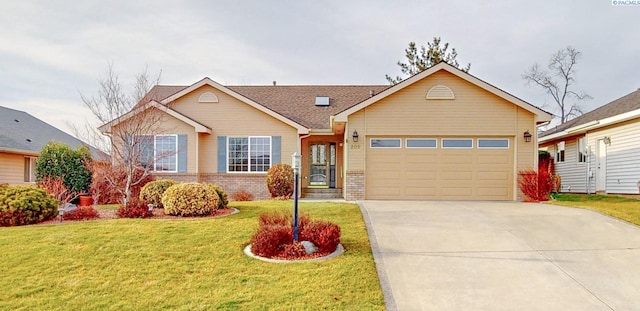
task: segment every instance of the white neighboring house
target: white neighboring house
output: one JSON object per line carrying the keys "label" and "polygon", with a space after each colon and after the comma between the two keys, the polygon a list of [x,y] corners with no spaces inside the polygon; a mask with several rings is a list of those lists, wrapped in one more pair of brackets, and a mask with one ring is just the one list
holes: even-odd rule
{"label": "white neighboring house", "polygon": [[616,194],[638,194],[640,186],[640,89],[631,93],[570,121],[542,133],[539,139],[539,149],[548,151],[554,159],[555,167],[555,173],[561,177],[561,183],[560,192],[588,193],[600,192]]}

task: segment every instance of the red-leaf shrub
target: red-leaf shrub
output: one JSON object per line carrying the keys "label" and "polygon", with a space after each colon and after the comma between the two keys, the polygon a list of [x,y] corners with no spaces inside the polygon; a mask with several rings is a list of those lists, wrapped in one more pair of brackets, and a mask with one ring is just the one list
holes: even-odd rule
{"label": "red-leaf shrub", "polygon": [[304,246],[299,242],[296,243],[284,245],[280,256],[286,259],[292,259],[299,258],[303,257],[307,255]]}
{"label": "red-leaf shrub", "polygon": [[[259,256],[271,258],[296,259],[308,257],[302,245],[298,243],[293,243],[293,218],[291,214],[281,213],[273,213],[261,214],[258,219],[259,227],[251,241],[252,252]],[[335,251],[340,241],[340,229],[338,225],[332,223],[312,220],[308,215],[301,215],[298,220],[298,226],[299,232],[298,241],[310,241],[318,247],[318,252],[312,256],[324,255]]]}
{"label": "red-leaf shrub", "polygon": [[[109,204],[122,203],[124,196],[123,192],[125,187],[126,179],[126,174],[122,167],[113,166],[109,163],[99,162],[94,162],[90,167],[93,174],[90,192],[95,199],[95,204]],[[131,187],[131,198],[138,198],[140,195],[141,188],[149,182],[154,180],[153,176],[149,174],[142,178],[145,170],[139,169],[134,172],[133,180],[137,180],[142,179],[139,183]]]}
{"label": "red-leaf shrub", "polygon": [[153,216],[152,211],[149,211],[148,206],[143,202],[139,200],[132,198],[128,203],[126,207],[122,205],[118,208],[117,213],[118,217],[123,218],[148,218]]}
{"label": "red-leaf shrub", "polygon": [[64,181],[62,177],[47,177],[49,176],[43,178],[38,182],[38,186],[42,187],[49,194],[55,197],[59,201],[63,203],[69,202],[76,198],[80,195],[80,192],[70,190],[64,185]]}
{"label": "red-leaf shrub", "polygon": [[292,243],[293,239],[292,228],[288,226],[276,225],[270,225],[266,226],[261,226],[253,237],[251,243],[251,247],[252,253],[256,254],[256,255],[269,258],[274,257],[281,253],[284,249],[284,245]]}
{"label": "red-leaf shrub", "polygon": [[254,195],[244,190],[240,190],[233,193],[232,194],[232,199],[235,201],[253,201],[254,199]]}
{"label": "red-leaf shrub", "polygon": [[332,223],[319,221],[312,221],[304,227],[304,230],[300,230],[299,241],[309,241],[315,244],[318,248],[320,252],[327,253],[331,253],[335,251],[340,241],[340,237],[341,233],[338,225]]}
{"label": "red-leaf shrub", "polygon": [[537,172],[533,170],[523,170],[518,173],[519,176],[518,183],[520,189],[526,197],[525,201],[537,202],[549,200],[549,197],[553,187],[553,177],[548,170],[541,170]]}
{"label": "red-leaf shrub", "polygon": [[268,170],[266,180],[267,186],[272,198],[288,199],[292,196],[294,189],[294,174],[293,170],[291,166],[287,164],[275,164]]}
{"label": "red-leaf shrub", "polygon": [[65,220],[89,220],[97,218],[99,218],[99,215],[97,211],[91,206],[79,206],[78,208],[72,211],[64,213],[63,218]]}

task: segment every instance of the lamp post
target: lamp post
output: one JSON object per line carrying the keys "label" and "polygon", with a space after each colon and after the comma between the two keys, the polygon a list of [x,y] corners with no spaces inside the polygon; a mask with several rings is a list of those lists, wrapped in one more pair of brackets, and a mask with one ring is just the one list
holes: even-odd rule
{"label": "lamp post", "polygon": [[296,152],[292,156],[292,166],[294,173],[294,203],[293,226],[293,239],[294,243],[298,241],[298,211],[298,185],[299,175],[301,163],[301,155]]}
{"label": "lamp post", "polygon": [[63,221],[64,211],[65,213],[64,206],[63,208],[59,208],[58,211],[58,213],[60,221],[61,222]]}

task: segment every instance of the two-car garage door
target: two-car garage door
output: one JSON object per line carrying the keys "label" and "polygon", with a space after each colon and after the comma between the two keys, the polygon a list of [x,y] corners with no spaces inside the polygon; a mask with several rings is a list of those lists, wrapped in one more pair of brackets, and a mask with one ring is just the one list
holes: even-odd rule
{"label": "two-car garage door", "polygon": [[514,182],[514,164],[513,139],[504,137],[471,137],[467,138],[439,137],[432,138],[416,137],[373,137],[367,139],[366,162],[365,193],[366,199],[408,199],[463,200],[513,200]]}

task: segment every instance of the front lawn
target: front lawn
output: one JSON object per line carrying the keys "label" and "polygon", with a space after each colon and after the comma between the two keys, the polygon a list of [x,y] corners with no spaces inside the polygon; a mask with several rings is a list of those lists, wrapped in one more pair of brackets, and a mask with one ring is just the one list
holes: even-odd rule
{"label": "front lawn", "polygon": [[551,204],[589,209],[597,211],[626,221],[640,226],[640,200],[632,198],[608,195],[592,195],[570,194],[558,194],[556,200],[550,202]]}
{"label": "front lawn", "polygon": [[342,229],[342,241],[347,253],[327,261],[314,263],[276,264],[264,262],[244,256],[243,250],[257,226],[257,215],[277,210],[292,210],[292,201],[260,201],[254,202],[234,202],[229,205],[240,210],[239,214],[218,218],[190,219],[121,219],[0,228],[0,272],[0,310],[273,310],[338,309],[361,310],[384,310],[384,302],[362,216],[356,204],[300,202],[301,213],[309,213],[312,217],[337,223]]}

